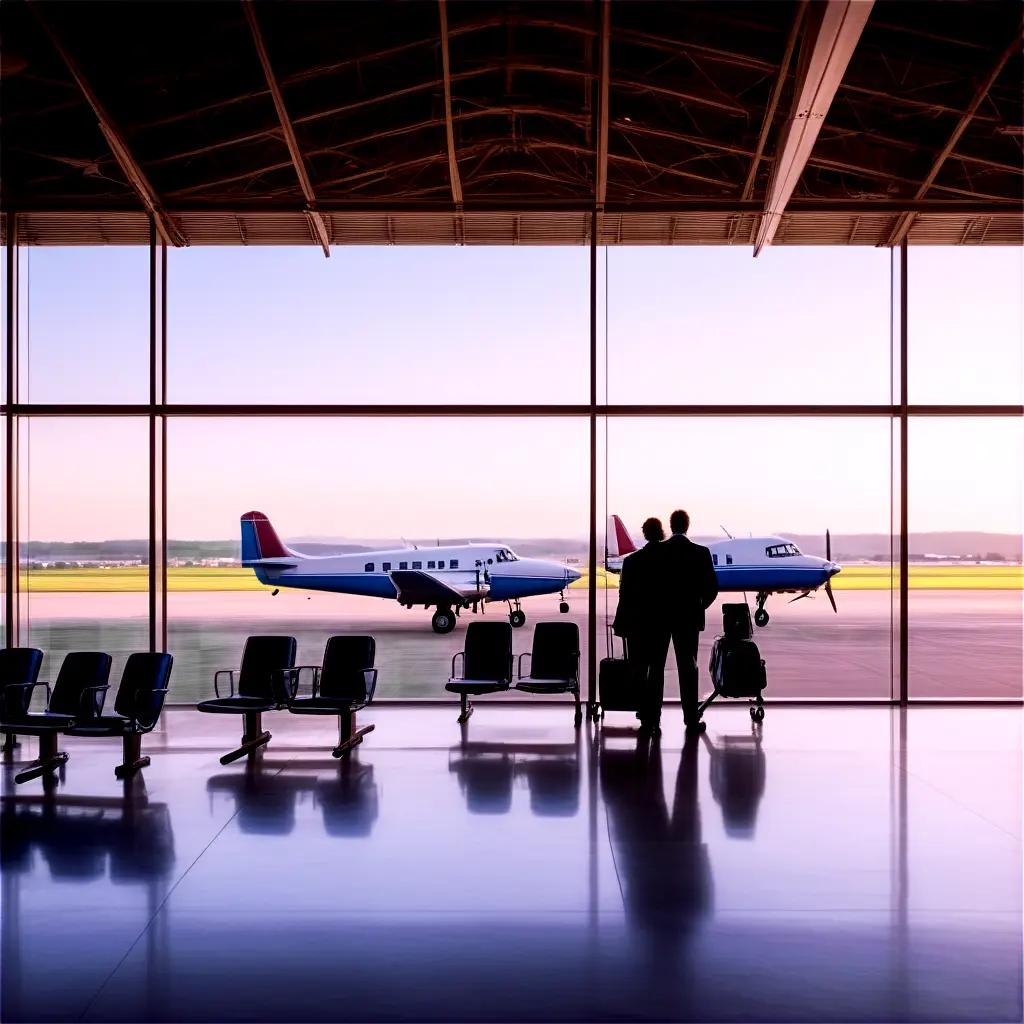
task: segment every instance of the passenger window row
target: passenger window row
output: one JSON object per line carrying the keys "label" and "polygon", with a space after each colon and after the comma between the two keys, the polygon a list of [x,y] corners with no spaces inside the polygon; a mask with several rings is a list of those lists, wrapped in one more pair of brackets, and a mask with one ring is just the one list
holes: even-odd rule
{"label": "passenger window row", "polygon": [[[439,560],[427,560],[427,569],[440,569],[442,570],[446,568],[446,560],[443,559]],[[411,564],[412,570],[420,570],[424,567],[422,560],[414,560]],[[368,562],[364,564],[364,572],[375,572],[375,562]],[[453,569],[459,569],[459,559],[452,559],[448,561],[448,568]],[[383,562],[381,568],[383,572],[390,572],[392,569],[392,562]],[[407,570],[409,567],[409,561],[400,561],[398,564],[398,570]]]}

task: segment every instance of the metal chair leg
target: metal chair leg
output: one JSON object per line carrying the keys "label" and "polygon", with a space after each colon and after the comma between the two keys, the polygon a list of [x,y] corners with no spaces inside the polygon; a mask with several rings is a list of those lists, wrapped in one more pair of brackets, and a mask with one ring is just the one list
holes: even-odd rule
{"label": "metal chair leg", "polygon": [[15,776],[15,783],[20,784],[52,772],[62,767],[69,757],[68,753],[58,750],[59,733],[55,732],[41,734],[39,738],[39,755],[36,761],[28,768]]}
{"label": "metal chair leg", "polygon": [[460,695],[460,714],[457,721],[461,724],[466,723],[473,712],[473,706],[465,692]]}
{"label": "metal chair leg", "polygon": [[223,755],[220,759],[221,765],[227,765],[254,751],[269,742],[271,738],[271,732],[262,730],[262,713],[249,711],[244,714],[244,730],[240,746],[227,754]]}
{"label": "metal chair leg", "polygon": [[16,747],[20,745],[15,733],[7,733],[5,737],[2,749],[3,753],[11,753]]}
{"label": "metal chair leg", "polygon": [[332,757],[340,758],[351,752],[353,748],[361,743],[365,735],[374,730],[376,724],[371,724],[358,730],[355,729],[355,712],[350,712],[339,716],[339,743],[332,751]]}
{"label": "metal chair leg", "polygon": [[142,733],[128,733],[123,738],[123,762],[114,769],[115,777],[122,779],[128,778],[142,768],[150,764],[150,758],[141,754]]}

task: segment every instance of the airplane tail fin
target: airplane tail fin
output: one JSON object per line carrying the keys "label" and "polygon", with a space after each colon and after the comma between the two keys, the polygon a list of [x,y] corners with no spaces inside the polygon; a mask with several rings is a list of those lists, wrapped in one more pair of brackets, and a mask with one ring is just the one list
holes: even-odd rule
{"label": "airplane tail fin", "polygon": [[621,519],[617,514],[609,515],[607,534],[608,555],[614,557],[621,557],[636,550],[636,546],[629,534]]}
{"label": "airplane tail fin", "polygon": [[266,559],[292,558],[297,557],[296,553],[287,548],[280,539],[275,529],[266,515],[257,511],[250,511],[241,516],[241,560],[243,564],[259,563]]}

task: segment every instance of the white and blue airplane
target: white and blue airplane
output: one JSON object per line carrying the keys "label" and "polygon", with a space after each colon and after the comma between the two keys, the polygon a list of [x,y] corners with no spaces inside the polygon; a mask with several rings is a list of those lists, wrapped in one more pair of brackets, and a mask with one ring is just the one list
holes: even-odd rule
{"label": "white and blue airplane", "polygon": [[[739,538],[730,537],[707,544],[712,556],[720,592],[752,592],[756,594],[755,623],[760,627],[767,626],[770,617],[764,606],[771,593],[797,593],[795,601],[808,597],[813,592],[823,588],[835,613],[837,608],[830,580],[841,571],[841,566],[832,560],[830,534],[826,530],[826,555],[824,559],[802,553],[794,543],[778,536]],[[606,569],[614,573],[621,572],[623,558],[638,547],[618,515],[610,515],[606,538]]]}
{"label": "white and blue airplane", "polygon": [[560,563],[517,556],[508,546],[496,542],[430,547],[415,547],[321,556],[304,555],[285,546],[265,514],[253,510],[241,516],[241,564],[252,569],[260,583],[276,588],[294,588],[392,599],[409,609],[416,605],[435,608],[431,623],[435,633],[446,634],[455,628],[457,616],[462,609],[479,610],[485,603],[507,602],[511,626],[519,628],[527,621],[520,602],[525,597],[561,593],[560,612],[570,611],[563,591],[582,574]]}

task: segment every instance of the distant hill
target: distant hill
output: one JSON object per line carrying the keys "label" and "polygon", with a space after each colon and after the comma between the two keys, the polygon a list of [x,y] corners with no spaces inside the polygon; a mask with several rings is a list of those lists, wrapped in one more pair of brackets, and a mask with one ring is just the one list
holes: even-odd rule
{"label": "distant hill", "polygon": [[[992,556],[1010,561],[1022,561],[1022,540],[1021,535],[966,531],[918,533],[910,534],[910,557],[917,560],[925,556],[978,557],[985,558]],[[124,561],[148,559],[148,542],[141,539],[94,541],[33,541],[22,544],[22,559],[28,561]],[[890,536],[880,533],[833,534],[832,555],[838,561],[889,559]],[[559,557],[586,558],[588,544],[585,539],[577,537],[507,538],[498,538],[524,557]],[[354,553],[381,548],[401,548],[406,542],[400,539],[296,538],[285,541],[297,550],[311,555]],[[169,540],[168,558],[194,561],[217,558],[239,559],[239,542],[235,540]],[[807,554],[825,556],[824,535],[807,535],[778,530],[777,534],[792,540]],[[408,543],[424,546],[456,544],[497,539],[480,536],[410,539]],[[693,538],[702,543],[723,539],[718,535]],[[0,542],[0,554],[4,554],[4,545]]]}

